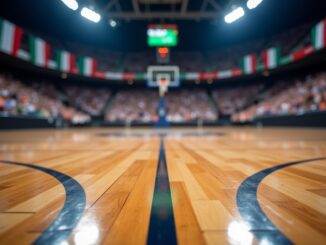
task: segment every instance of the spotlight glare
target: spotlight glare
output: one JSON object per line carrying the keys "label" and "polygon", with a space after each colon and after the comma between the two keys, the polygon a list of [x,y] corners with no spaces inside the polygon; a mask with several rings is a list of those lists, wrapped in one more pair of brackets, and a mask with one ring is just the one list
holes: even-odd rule
{"label": "spotlight glare", "polygon": [[263,0],[248,0],[247,3],[248,10],[249,9],[253,9],[255,8],[262,3]]}
{"label": "spotlight glare", "polygon": [[239,7],[233,10],[233,11],[226,15],[224,19],[226,23],[231,23],[239,19],[244,16],[245,13],[243,8],[241,7]]}
{"label": "spotlight glare", "polygon": [[78,2],[75,0],[61,0],[61,2],[63,2],[66,6],[74,11],[76,11],[79,7]]}
{"label": "spotlight glare", "polygon": [[81,15],[91,21],[97,23],[101,20],[101,15],[90,9],[86,7],[84,7],[81,11]]}
{"label": "spotlight glare", "polygon": [[111,19],[109,22],[110,26],[113,28],[115,28],[117,26],[117,22],[115,20]]}

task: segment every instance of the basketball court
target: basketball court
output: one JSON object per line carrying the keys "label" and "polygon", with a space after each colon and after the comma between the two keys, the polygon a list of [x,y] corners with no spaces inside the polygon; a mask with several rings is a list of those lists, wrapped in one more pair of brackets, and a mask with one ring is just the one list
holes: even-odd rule
{"label": "basketball court", "polygon": [[114,130],[102,129],[13,131],[0,133],[1,144],[0,183],[1,202],[0,235],[1,244],[118,244],[323,244],[326,238],[325,197],[326,132],[318,129],[293,129],[214,128],[208,129],[132,130],[128,129]]}
{"label": "basketball court", "polygon": [[3,0],[0,4],[0,245],[285,245],[326,245],[326,1],[305,0],[81,0],[25,1]]}

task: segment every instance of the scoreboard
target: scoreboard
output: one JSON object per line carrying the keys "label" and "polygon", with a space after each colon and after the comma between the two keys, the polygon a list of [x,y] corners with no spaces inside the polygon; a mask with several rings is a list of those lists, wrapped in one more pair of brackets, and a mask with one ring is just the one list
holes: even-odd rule
{"label": "scoreboard", "polygon": [[147,42],[150,47],[173,47],[177,45],[178,41],[178,30],[176,25],[149,25],[147,31]]}

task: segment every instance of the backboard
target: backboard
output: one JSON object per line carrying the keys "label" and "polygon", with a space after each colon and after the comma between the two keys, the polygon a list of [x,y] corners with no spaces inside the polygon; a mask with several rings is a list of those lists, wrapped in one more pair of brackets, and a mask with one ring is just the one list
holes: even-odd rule
{"label": "backboard", "polygon": [[180,84],[180,74],[179,67],[177,66],[149,66],[147,70],[147,85],[150,87],[159,87],[159,84],[160,80],[168,80],[169,87],[178,87]]}

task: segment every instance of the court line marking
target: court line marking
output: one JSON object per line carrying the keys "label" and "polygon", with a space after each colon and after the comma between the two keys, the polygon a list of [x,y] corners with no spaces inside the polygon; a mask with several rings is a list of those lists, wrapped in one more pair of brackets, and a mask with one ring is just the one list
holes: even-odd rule
{"label": "court line marking", "polygon": [[0,160],[0,163],[22,166],[38,170],[52,176],[58,180],[63,186],[65,190],[66,194],[65,202],[63,207],[59,213],[56,217],[43,233],[32,243],[36,245],[43,244],[60,244],[66,240],[70,235],[75,227],[77,225],[83,214],[86,206],[86,196],[85,192],[83,188],[76,180],[71,177],[67,175],[52,169],[47,168],[36,165],[11,161]]}
{"label": "court line marking", "polygon": [[166,160],[164,142],[164,137],[161,138],[160,146],[158,163],[156,177],[154,190],[151,210],[150,219],[149,229],[147,239],[147,244],[152,245],[167,245],[165,244],[173,245],[177,244],[176,230],[174,216],[171,193]]}
{"label": "court line marking", "polygon": [[286,236],[275,226],[264,212],[261,207],[258,200],[257,194],[258,188],[263,179],[274,172],[288,167],[300,164],[312,162],[321,160],[325,160],[326,158],[316,158],[314,159],[310,159],[299,161],[286,163],[265,169],[249,177],[243,181],[237,191],[236,199],[238,208],[241,216],[244,221],[250,226],[250,231],[254,234],[258,241],[262,242],[263,241],[268,242],[265,244],[295,244]]}

